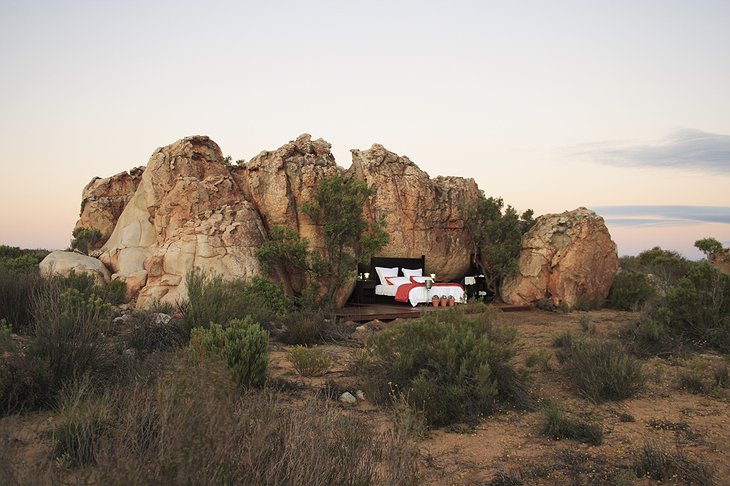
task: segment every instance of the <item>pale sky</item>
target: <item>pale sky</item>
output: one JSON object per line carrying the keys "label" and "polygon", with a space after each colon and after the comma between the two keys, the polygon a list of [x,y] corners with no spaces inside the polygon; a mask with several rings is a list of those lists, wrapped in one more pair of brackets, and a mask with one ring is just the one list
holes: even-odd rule
{"label": "pale sky", "polygon": [[[431,175],[472,176],[487,195],[501,196],[518,209],[533,208],[537,214],[587,207],[601,208],[622,255],[658,245],[695,257],[693,241],[710,235],[730,244],[730,1],[493,2],[489,1],[400,1],[138,2],[0,0],[0,133],[1,138],[0,243],[28,247],[63,248],[68,245],[84,185],[94,176],[105,177],[146,163],[155,148],[194,134],[209,135],[227,155],[248,160],[262,150],[272,150],[305,132],[330,141],[339,166],[350,166],[350,148],[366,149],[375,142],[412,160]],[[707,220],[691,208],[668,216],[633,206],[712,206],[721,217]]]}

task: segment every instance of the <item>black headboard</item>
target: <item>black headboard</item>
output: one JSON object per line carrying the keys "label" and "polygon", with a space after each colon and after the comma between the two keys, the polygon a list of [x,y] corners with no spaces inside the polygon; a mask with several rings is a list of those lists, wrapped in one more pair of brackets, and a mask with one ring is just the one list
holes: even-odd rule
{"label": "black headboard", "polygon": [[399,275],[402,275],[401,268],[415,269],[420,268],[425,270],[425,255],[423,255],[419,258],[410,258],[388,257],[372,257],[371,260],[369,270],[371,280],[377,280],[377,274],[374,267],[384,267],[388,268],[399,267]]}

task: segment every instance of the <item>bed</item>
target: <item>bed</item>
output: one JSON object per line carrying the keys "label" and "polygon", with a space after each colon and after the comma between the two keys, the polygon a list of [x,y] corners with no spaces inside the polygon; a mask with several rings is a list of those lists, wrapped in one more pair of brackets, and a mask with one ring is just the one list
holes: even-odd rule
{"label": "bed", "polygon": [[372,280],[376,283],[375,294],[379,296],[392,297],[399,302],[408,302],[414,307],[420,304],[431,303],[433,296],[453,296],[457,303],[465,303],[465,294],[464,289],[461,285],[454,283],[434,283],[431,289],[428,289],[425,280],[431,280],[424,274],[425,264],[425,255],[419,258],[372,257],[369,272]]}

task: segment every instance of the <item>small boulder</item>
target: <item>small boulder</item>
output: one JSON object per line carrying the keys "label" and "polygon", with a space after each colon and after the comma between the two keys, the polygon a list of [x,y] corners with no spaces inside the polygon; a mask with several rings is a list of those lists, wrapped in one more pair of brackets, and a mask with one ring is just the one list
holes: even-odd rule
{"label": "small boulder", "polygon": [[73,272],[76,274],[90,274],[98,285],[105,285],[109,283],[111,279],[111,275],[109,271],[102,262],[97,259],[76,252],[58,251],[53,251],[40,262],[39,266],[40,274],[45,277],[60,276],[67,277]]}
{"label": "small boulder", "polygon": [[357,403],[357,398],[350,393],[349,392],[345,392],[339,397],[339,401],[346,404],[353,405]]}

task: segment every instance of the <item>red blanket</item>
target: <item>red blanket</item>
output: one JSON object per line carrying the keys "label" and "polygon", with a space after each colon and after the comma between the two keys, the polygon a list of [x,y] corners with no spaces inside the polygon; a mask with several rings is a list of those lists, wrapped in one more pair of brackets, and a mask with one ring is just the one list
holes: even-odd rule
{"label": "red blanket", "polygon": [[[410,292],[413,288],[420,287],[425,287],[425,283],[412,283],[410,284],[403,284],[399,286],[396,292],[395,300],[399,302],[409,302],[409,296]],[[462,285],[457,283],[436,283],[438,284],[433,284],[432,289],[436,289],[440,287],[458,287],[463,289]]]}
{"label": "red blanket", "polygon": [[408,299],[411,289],[418,287],[425,287],[425,283],[421,284],[422,283],[412,283],[408,284],[403,284],[398,287],[395,296],[395,300],[399,302],[407,302],[410,300]]}

